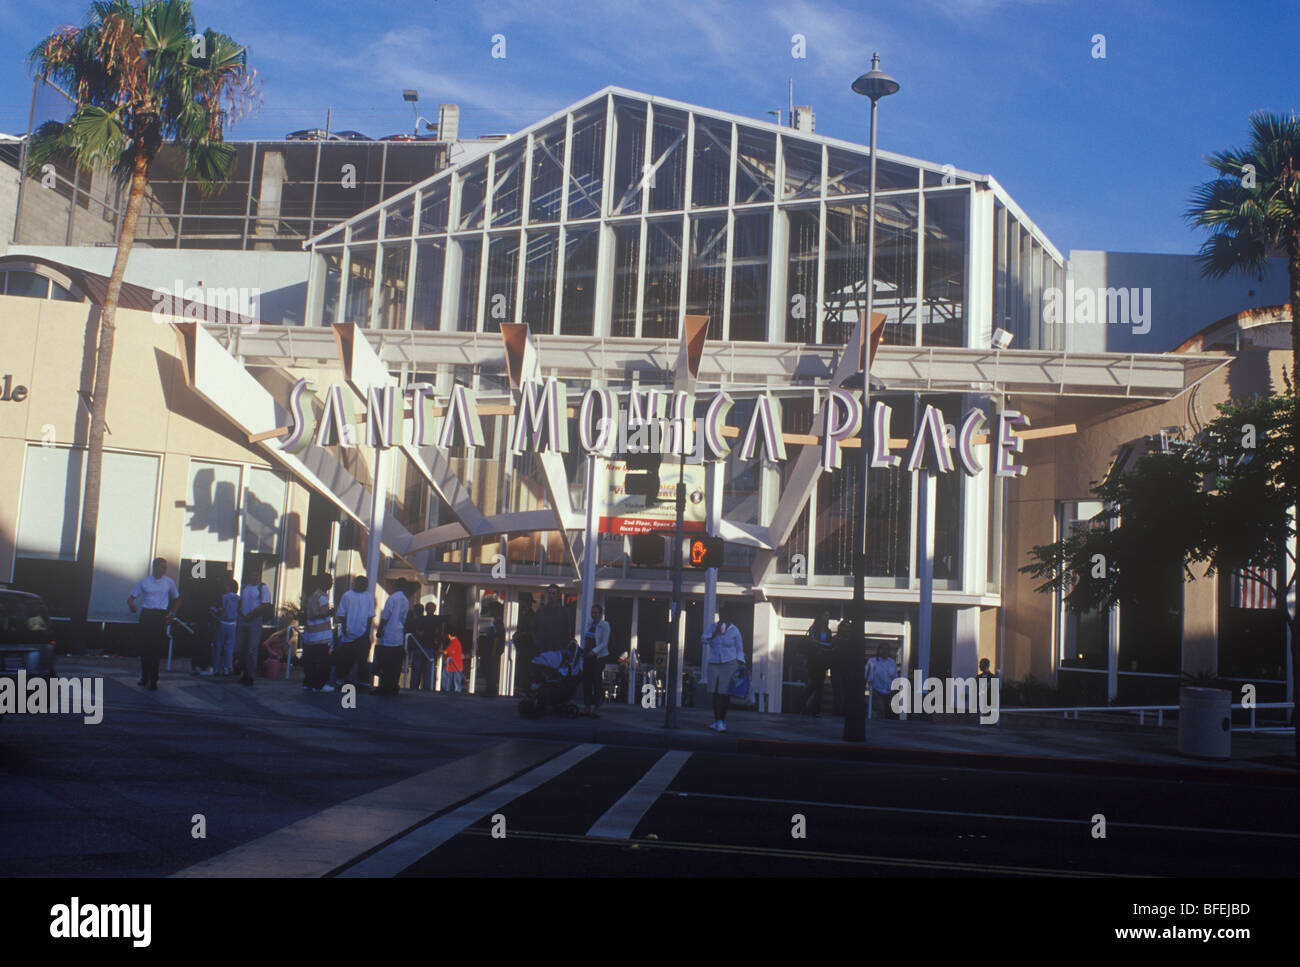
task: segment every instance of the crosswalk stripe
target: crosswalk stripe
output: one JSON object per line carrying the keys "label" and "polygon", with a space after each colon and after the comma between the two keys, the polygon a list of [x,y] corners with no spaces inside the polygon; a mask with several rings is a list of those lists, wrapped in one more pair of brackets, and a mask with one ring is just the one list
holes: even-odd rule
{"label": "crosswalk stripe", "polygon": [[642,818],[676,776],[690,756],[690,752],[674,750],[665,753],[626,794],[599,818],[587,832],[587,836],[628,839]]}
{"label": "crosswalk stripe", "polygon": [[475,823],[516,799],[560,775],[600,749],[601,745],[583,744],[533,769],[521,776],[418,828],[340,873],[340,877],[386,877],[395,876]]}
{"label": "crosswalk stripe", "polygon": [[191,686],[163,685],[156,691],[146,692],[137,684],[138,680],[125,675],[110,676],[115,681],[155,700],[161,705],[178,708],[208,711],[219,710],[221,706],[217,703],[200,698],[191,692]]}

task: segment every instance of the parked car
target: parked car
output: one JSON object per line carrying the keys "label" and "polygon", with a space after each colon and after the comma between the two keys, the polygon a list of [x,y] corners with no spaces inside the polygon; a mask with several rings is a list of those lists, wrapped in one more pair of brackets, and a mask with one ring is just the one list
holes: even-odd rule
{"label": "parked car", "polygon": [[439,139],[437,134],[418,135],[406,134],[393,134],[379,139],[382,141],[394,141],[413,142],[417,141],[424,142],[437,142]]}
{"label": "parked car", "polygon": [[346,130],[338,132],[332,136],[340,140],[353,141],[373,141],[373,139],[359,132],[352,130]]}
{"label": "parked car", "polygon": [[20,670],[25,671],[28,678],[39,677],[49,679],[54,673],[54,653],[56,644],[48,611],[42,599],[36,594],[0,587],[0,676],[16,680]]}
{"label": "parked car", "polygon": [[323,129],[306,129],[298,131],[292,132],[286,135],[286,140],[297,141],[338,140],[342,139],[336,134],[327,132]]}

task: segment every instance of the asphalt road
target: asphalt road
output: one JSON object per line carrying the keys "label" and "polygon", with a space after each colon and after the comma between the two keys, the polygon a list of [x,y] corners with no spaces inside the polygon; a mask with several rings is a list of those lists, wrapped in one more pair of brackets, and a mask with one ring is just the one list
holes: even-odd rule
{"label": "asphalt road", "polygon": [[[380,801],[398,816],[397,825],[364,848],[328,835],[319,848],[330,857],[321,872],[339,876],[852,876],[857,877],[1170,875],[1189,876],[1290,876],[1300,865],[1300,795],[1294,785],[1252,785],[1229,777],[1173,779],[766,756],[554,741],[519,743],[499,735],[406,725],[384,716],[384,699],[362,694],[358,710],[342,714],[334,697],[224,684],[146,694],[110,678],[106,719],[92,727],[62,716],[11,716],[0,723],[0,875],[168,875],[260,843],[284,842],[284,829],[329,830],[342,803]],[[431,803],[426,790],[452,788],[449,770],[460,770],[446,802]],[[478,757],[491,755],[497,772],[478,771]],[[193,835],[201,815],[204,836]]]}

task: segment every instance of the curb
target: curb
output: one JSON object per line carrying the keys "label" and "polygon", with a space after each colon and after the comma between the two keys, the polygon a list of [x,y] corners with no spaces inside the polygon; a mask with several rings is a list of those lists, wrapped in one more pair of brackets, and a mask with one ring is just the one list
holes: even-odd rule
{"label": "curb", "polygon": [[888,763],[1031,771],[1136,778],[1242,781],[1265,785],[1294,786],[1300,781],[1300,772],[1275,769],[1256,769],[1248,770],[1208,765],[1114,762],[1091,759],[978,753],[959,753],[919,749],[904,749],[767,739],[738,739],[738,752],[759,755],[884,762]]}

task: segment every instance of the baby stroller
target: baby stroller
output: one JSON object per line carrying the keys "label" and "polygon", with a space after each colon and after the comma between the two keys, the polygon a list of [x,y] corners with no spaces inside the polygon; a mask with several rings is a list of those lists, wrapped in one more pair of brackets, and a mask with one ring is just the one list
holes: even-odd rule
{"label": "baby stroller", "polygon": [[543,652],[533,659],[530,665],[533,677],[530,687],[518,706],[519,714],[529,718],[539,718],[549,710],[560,712],[571,718],[578,716],[579,708],[572,700],[581,682],[582,672],[582,657],[576,640],[572,640],[566,649]]}

